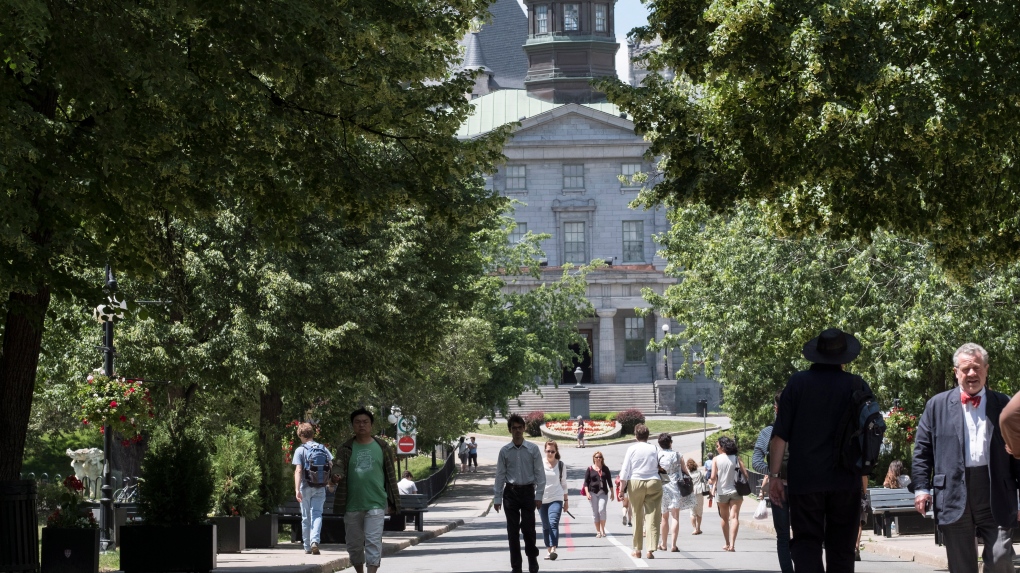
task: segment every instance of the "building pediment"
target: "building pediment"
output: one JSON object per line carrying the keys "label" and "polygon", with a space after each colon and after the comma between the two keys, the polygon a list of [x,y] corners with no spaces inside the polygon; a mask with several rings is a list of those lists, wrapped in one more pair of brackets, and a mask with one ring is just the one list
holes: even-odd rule
{"label": "building pediment", "polygon": [[521,120],[520,126],[515,130],[511,144],[516,140],[528,140],[536,138],[547,140],[575,140],[587,134],[598,135],[597,140],[618,140],[622,139],[643,140],[634,132],[635,124],[629,119],[581,104],[565,104],[555,108]]}

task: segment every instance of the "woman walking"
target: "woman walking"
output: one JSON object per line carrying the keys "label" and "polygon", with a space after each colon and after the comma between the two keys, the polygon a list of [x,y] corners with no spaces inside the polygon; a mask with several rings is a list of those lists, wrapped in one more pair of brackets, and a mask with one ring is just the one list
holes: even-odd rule
{"label": "woman walking", "polygon": [[657,549],[666,551],[671,534],[673,541],[669,551],[678,553],[679,516],[681,509],[690,509],[693,505],[693,495],[685,497],[681,495],[676,482],[684,474],[689,473],[682,455],[672,450],[672,439],[668,432],[664,432],[659,435],[657,440],[660,448],[658,455],[658,465],[667,472],[663,477],[661,510],[662,514],[660,528],[663,538]]}
{"label": "woman walking", "polygon": [[634,517],[633,548],[632,557],[638,558],[642,556],[644,537],[648,537],[648,550],[644,557],[650,559],[654,558],[653,551],[658,546],[662,491],[662,480],[660,479],[656,447],[647,443],[650,430],[643,424],[637,424],[634,431],[637,442],[627,450],[620,472],[621,479],[628,482],[628,491]]}
{"label": "woman walking", "polygon": [[699,465],[692,459],[687,459],[687,466],[694,485],[694,492],[695,504],[690,513],[692,526],[692,535],[699,535],[702,533],[701,526],[703,516],[705,499],[708,492],[708,486],[704,474],[701,470]]}
{"label": "woman walking", "polygon": [[565,465],[560,460],[557,443],[551,440],[546,442],[544,449],[545,454],[544,463],[546,482],[540,513],[544,537],[544,542],[548,552],[545,560],[555,560],[558,556],[556,550],[558,546],[559,529],[559,522],[562,511],[568,509],[568,489],[566,479]]}
{"label": "woman walking", "polygon": [[737,471],[741,472],[746,480],[750,483],[747,473],[742,461],[737,457],[738,450],[735,442],[732,438],[725,436],[719,438],[716,445],[718,455],[714,456],[710,482],[715,487],[715,496],[721,521],[721,526],[724,539],[727,543],[723,550],[735,552],[735,543],[739,527],[739,513],[743,498],[736,490],[735,480]]}
{"label": "woman walking", "polygon": [[593,456],[593,463],[586,471],[584,479],[584,486],[587,498],[591,504],[597,538],[606,536],[605,530],[607,518],[607,510],[608,500],[614,499],[613,488],[610,469],[604,465],[604,457],[600,451],[596,451]]}

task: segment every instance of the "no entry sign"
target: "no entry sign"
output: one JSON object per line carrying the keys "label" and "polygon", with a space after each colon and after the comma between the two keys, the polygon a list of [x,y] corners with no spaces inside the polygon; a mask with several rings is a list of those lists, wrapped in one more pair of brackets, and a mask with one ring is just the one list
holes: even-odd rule
{"label": "no entry sign", "polygon": [[408,435],[400,437],[397,443],[398,452],[402,454],[411,454],[415,452],[416,448],[416,442],[415,437]]}

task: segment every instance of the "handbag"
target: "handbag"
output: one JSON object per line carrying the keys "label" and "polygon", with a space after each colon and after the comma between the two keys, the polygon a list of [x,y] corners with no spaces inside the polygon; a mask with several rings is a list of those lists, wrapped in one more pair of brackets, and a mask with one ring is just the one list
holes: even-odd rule
{"label": "handbag", "polygon": [[740,469],[739,463],[733,468],[736,473],[735,482],[735,487],[737,495],[746,496],[751,494],[751,487],[743,473]]}
{"label": "handbag", "polygon": [[686,497],[694,493],[694,487],[692,477],[686,474],[682,474],[676,479],[675,484],[679,491],[681,497]]}
{"label": "handbag", "polygon": [[766,499],[762,496],[753,515],[753,519],[760,520],[767,519],[769,516],[768,508]]}

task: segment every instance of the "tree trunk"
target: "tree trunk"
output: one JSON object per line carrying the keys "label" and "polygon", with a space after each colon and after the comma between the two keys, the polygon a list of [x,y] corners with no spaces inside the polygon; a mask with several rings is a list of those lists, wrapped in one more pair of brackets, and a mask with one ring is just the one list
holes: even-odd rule
{"label": "tree trunk", "polygon": [[3,338],[3,352],[0,358],[0,482],[19,479],[22,466],[27,428],[29,422],[38,363],[41,348],[45,314],[50,302],[50,290],[48,286],[40,286],[36,294],[29,295],[17,293],[10,294]]}

